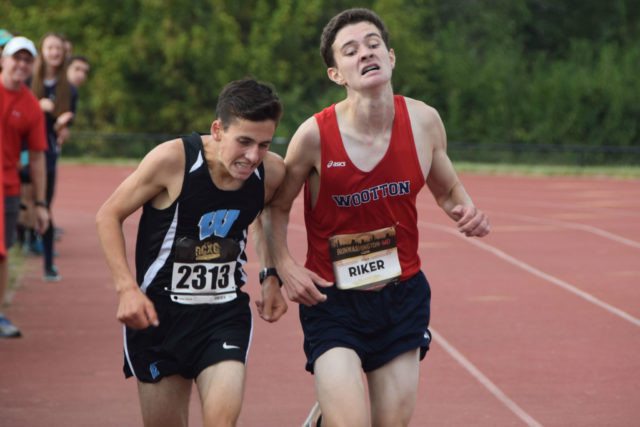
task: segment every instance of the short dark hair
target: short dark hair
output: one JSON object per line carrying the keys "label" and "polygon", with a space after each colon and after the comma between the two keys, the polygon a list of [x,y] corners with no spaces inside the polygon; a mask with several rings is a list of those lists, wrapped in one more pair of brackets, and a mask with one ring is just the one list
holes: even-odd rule
{"label": "short dark hair", "polygon": [[83,55],[76,54],[71,56],[68,61],[68,64],[70,64],[74,61],[80,61],[90,65],[88,58]]}
{"label": "short dark hair", "polygon": [[362,22],[369,22],[373,24],[379,29],[383,40],[388,50],[389,48],[389,32],[381,18],[374,12],[368,9],[360,8],[353,8],[344,11],[333,17],[324,28],[321,36],[320,49],[323,59],[328,68],[335,66],[335,60],[332,46],[335,40],[336,34],[345,26]]}
{"label": "short dark hair", "polygon": [[223,89],[219,95],[216,110],[216,117],[221,120],[222,124],[225,129],[237,118],[255,121],[273,120],[274,122],[278,123],[282,115],[283,108],[280,100],[272,87],[264,83],[259,82],[252,78],[246,78],[244,79],[230,82]]}

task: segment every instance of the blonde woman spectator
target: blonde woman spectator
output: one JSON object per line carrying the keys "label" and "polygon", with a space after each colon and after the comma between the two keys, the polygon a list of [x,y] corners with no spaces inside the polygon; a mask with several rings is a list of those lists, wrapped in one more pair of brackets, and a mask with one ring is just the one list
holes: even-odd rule
{"label": "blonde woman spectator", "polygon": [[[51,218],[51,206],[55,189],[57,162],[60,148],[69,135],[69,127],[74,116],[77,93],[76,89],[68,82],[66,75],[66,57],[63,37],[55,33],[47,33],[42,38],[39,46],[40,54],[37,59],[31,86],[33,92],[39,100],[46,119],[46,132],[48,147],[46,152],[47,182],[46,200]],[[53,220],[51,220],[50,226],[43,236],[44,279],[48,281],[55,281],[60,280],[59,272],[53,263],[54,243],[54,233]]]}

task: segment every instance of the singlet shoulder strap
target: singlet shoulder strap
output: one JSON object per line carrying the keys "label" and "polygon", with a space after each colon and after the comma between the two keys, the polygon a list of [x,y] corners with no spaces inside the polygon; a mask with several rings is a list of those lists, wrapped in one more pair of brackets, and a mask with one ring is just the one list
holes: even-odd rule
{"label": "singlet shoulder strap", "polygon": [[182,137],[185,153],[185,174],[191,173],[201,166],[204,161],[203,154],[203,145],[201,136],[196,132],[194,132],[190,135]]}

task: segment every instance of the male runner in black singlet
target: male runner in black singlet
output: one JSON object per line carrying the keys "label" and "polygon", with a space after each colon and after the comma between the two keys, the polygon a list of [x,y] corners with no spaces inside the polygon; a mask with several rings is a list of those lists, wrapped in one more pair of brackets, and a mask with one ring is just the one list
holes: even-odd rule
{"label": "male runner in black singlet", "polygon": [[[197,134],[163,143],[147,154],[133,173],[121,183],[97,214],[98,235],[120,299],[117,317],[125,326],[124,374],[137,377],[140,403],[145,426],[186,426],[192,380],[196,382],[200,396],[205,426],[234,426],[240,413],[245,380],[245,363],[252,333],[252,321],[248,295],[240,289],[248,281],[242,267],[246,263],[245,248],[249,226],[260,214],[266,201],[271,198],[284,176],[284,161],[268,149],[282,112],[281,102],[270,87],[251,79],[229,83],[220,94],[210,135],[201,136]],[[263,278],[262,301],[258,301],[260,315],[268,321],[276,321],[287,309],[276,275]],[[126,260],[122,221],[143,206],[136,246],[136,278],[131,271]],[[259,248],[261,262],[268,267],[269,256]]]}

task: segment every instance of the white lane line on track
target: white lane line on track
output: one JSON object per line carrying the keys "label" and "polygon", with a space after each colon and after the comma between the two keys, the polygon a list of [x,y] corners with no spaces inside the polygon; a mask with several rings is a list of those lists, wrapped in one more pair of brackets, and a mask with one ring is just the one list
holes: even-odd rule
{"label": "white lane line on track", "polygon": [[601,229],[599,228],[588,225],[571,223],[563,221],[546,219],[522,215],[506,213],[492,212],[491,213],[487,212],[490,217],[495,216],[501,216],[519,219],[525,221],[538,223],[548,225],[552,225],[566,228],[570,228],[588,232],[632,247],[640,249],[640,243]]}
{"label": "white lane line on track", "polygon": [[640,320],[625,312],[562,280],[541,271],[517,259],[494,247],[478,240],[475,238],[468,238],[455,229],[435,224],[431,224],[420,221],[418,225],[446,232],[455,236],[459,237],[472,244],[477,246],[514,265],[532,274],[550,282],[557,286],[577,295],[594,304],[628,321],[636,326],[640,327]]}
{"label": "white lane line on track", "polygon": [[430,330],[436,340],[445,350],[450,356],[454,359],[466,370],[498,400],[529,426],[543,426],[522,409],[485,375],[474,365],[467,359],[440,334],[430,327]]}
{"label": "white lane line on track", "polygon": [[[591,213],[614,215],[618,215],[628,217],[637,218],[637,211],[623,208],[613,208],[579,204],[575,203],[571,204],[539,201],[535,200],[523,201],[525,200],[520,200],[517,204],[518,207],[528,206],[535,207],[541,207],[559,209],[566,211],[587,211]],[[507,199],[503,197],[482,197],[474,200],[478,206],[491,203],[491,204],[504,203]],[[480,198],[482,202],[479,201]]]}

